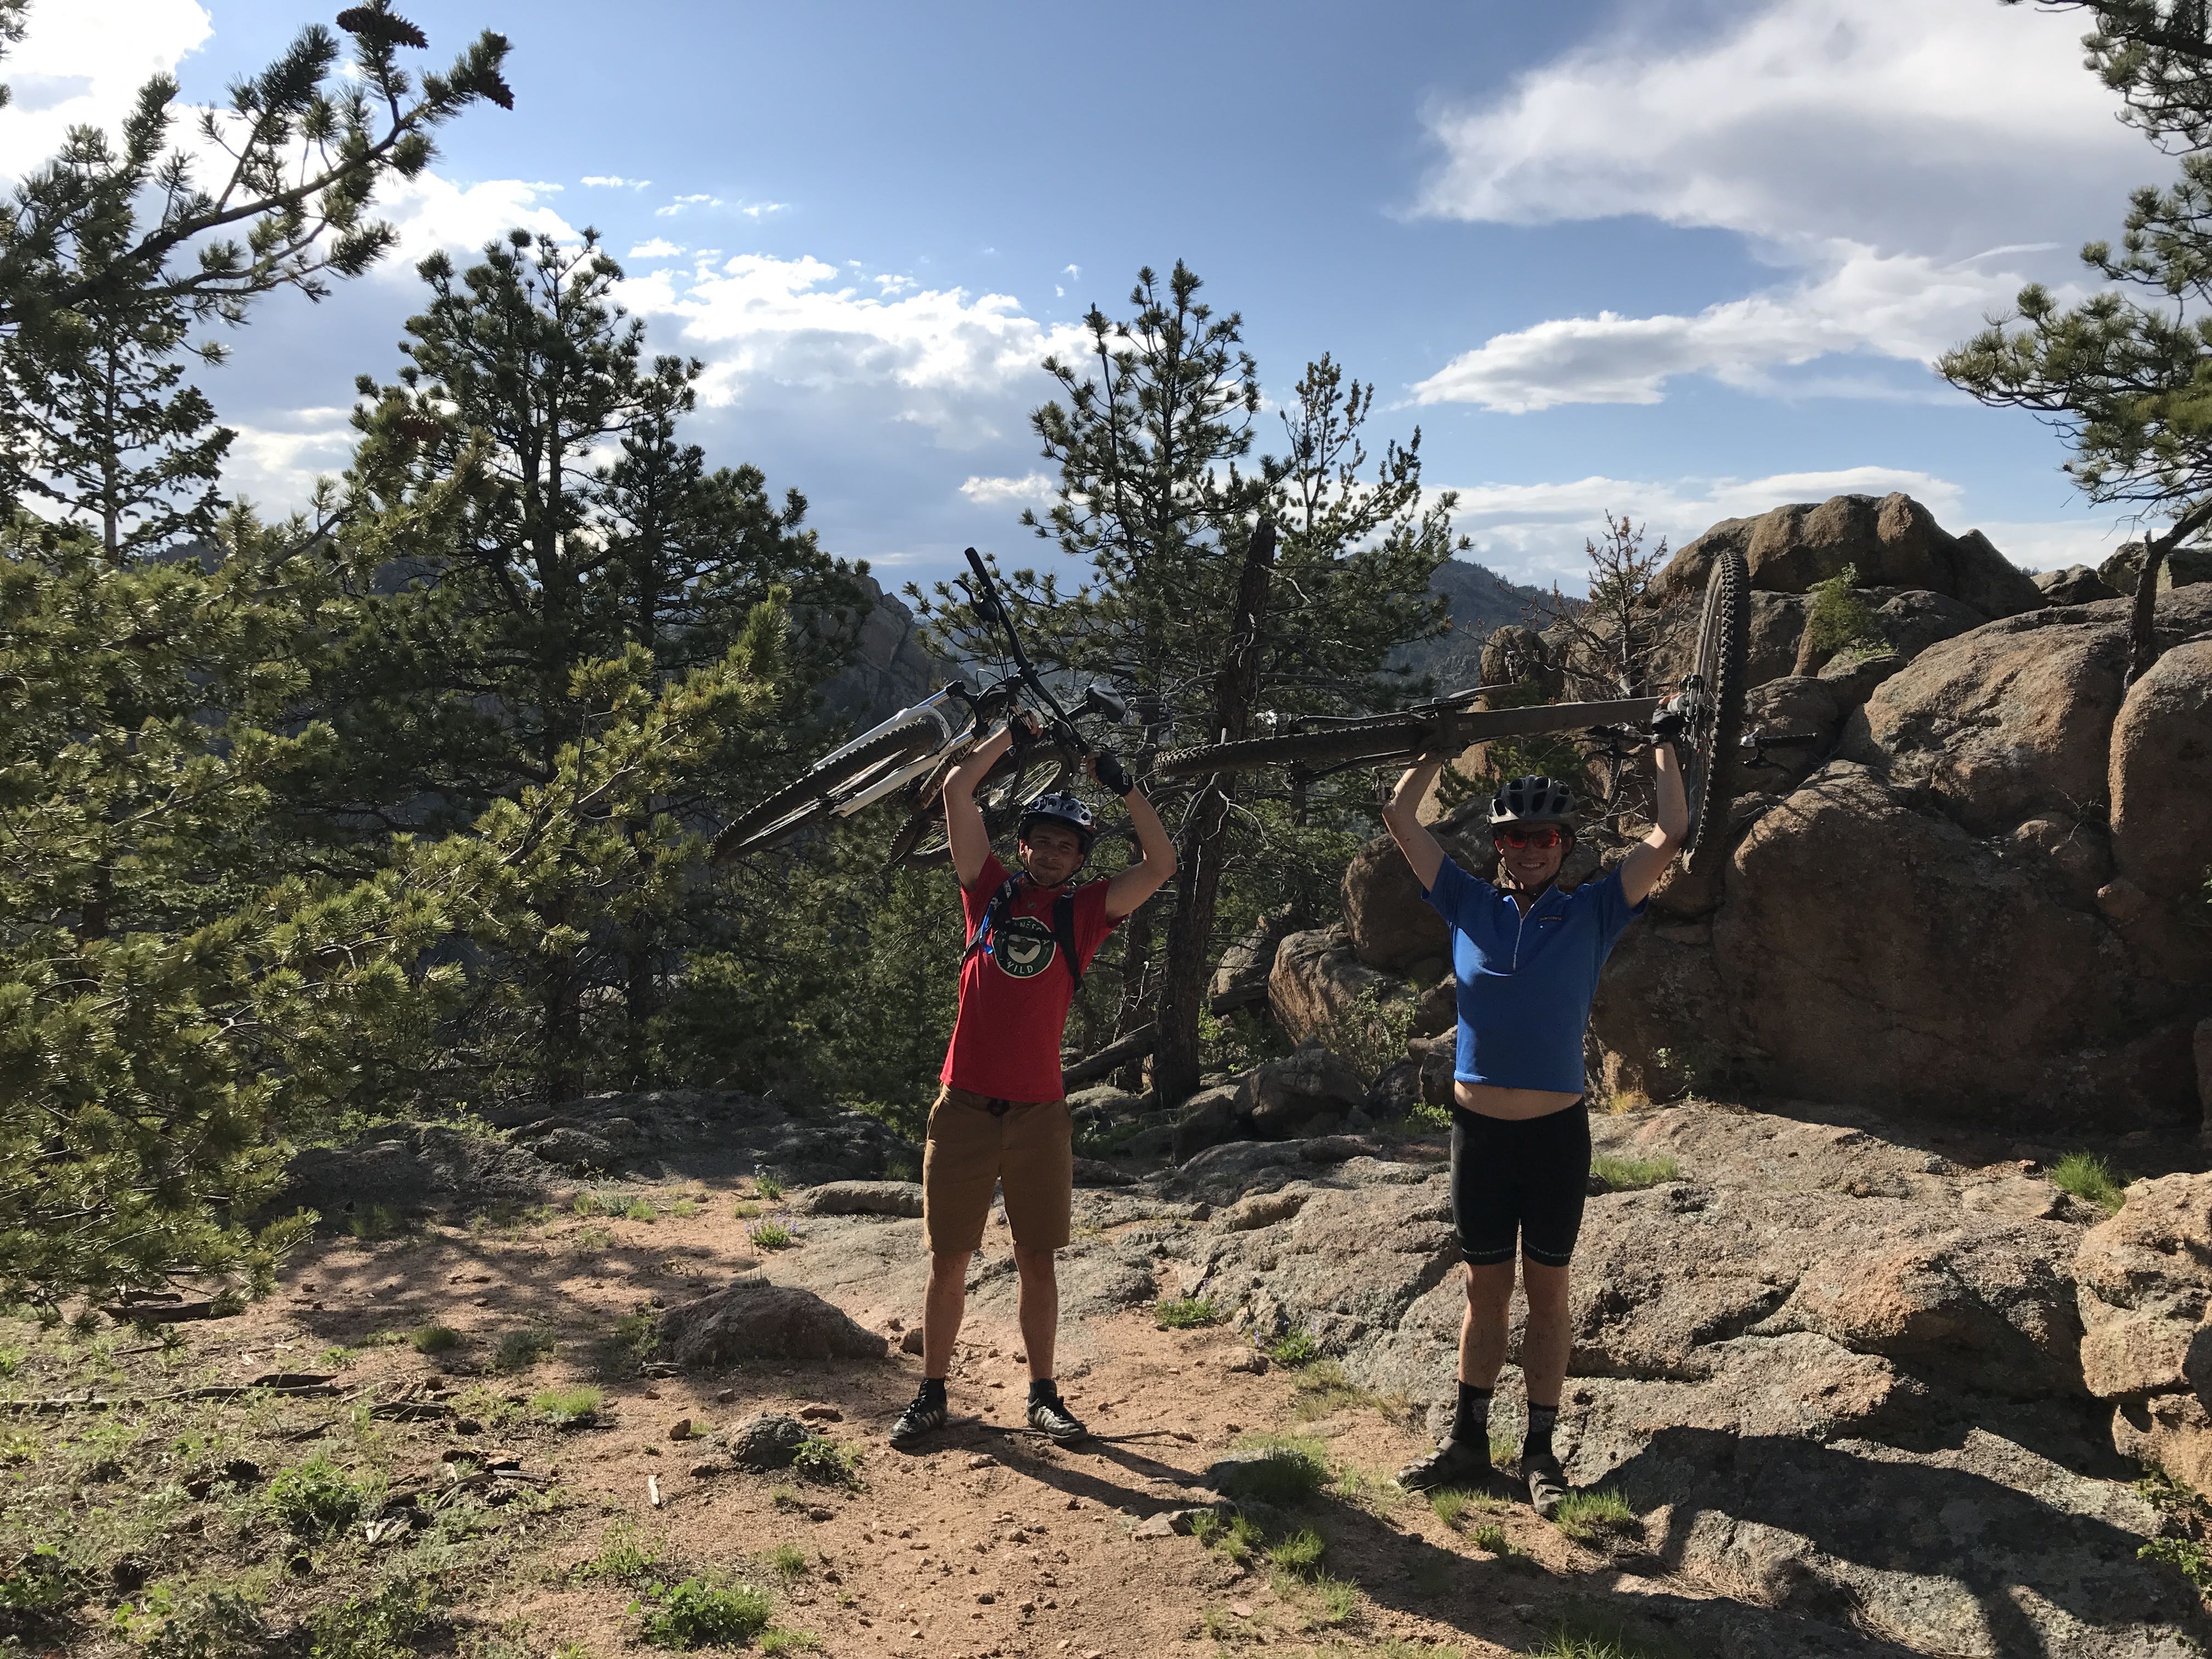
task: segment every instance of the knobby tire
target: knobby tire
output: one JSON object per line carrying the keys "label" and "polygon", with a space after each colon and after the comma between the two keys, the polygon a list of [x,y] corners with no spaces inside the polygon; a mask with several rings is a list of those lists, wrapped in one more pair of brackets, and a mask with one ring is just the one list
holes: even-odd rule
{"label": "knobby tire", "polygon": [[887,766],[904,764],[935,750],[941,738],[933,721],[917,720],[882,734],[829,767],[811,771],[742,813],[716,836],[711,856],[719,863],[780,844],[817,820]]}
{"label": "knobby tire", "polygon": [[1273,765],[1307,763],[1317,764],[1409,758],[1424,751],[1437,729],[1434,717],[1396,715],[1337,726],[1327,730],[1231,741],[1164,751],[1154,764],[1157,774],[1166,776],[1188,776]]}
{"label": "knobby tire", "polygon": [[1701,875],[1714,868],[1729,852],[1729,804],[1734,793],[1742,729],[1746,691],[1745,672],[1749,616],[1747,570],[1741,554],[1726,550],[1717,557],[1708,580],[1700,617],[1694,672],[1700,678],[1706,699],[1693,736],[1685,781],[1691,819],[1686,861],[1690,872]]}

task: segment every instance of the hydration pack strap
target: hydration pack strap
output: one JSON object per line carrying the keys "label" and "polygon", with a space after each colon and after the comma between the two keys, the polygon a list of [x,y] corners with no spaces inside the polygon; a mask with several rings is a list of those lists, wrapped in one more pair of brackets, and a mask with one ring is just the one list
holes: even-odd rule
{"label": "hydration pack strap", "polygon": [[[1010,877],[996,890],[965,945],[961,959],[962,965],[980,951],[988,954],[993,950],[992,938],[1013,902],[1020,877]],[[1073,894],[1064,892],[1054,898],[1050,927],[1062,960],[1079,990],[1084,977],[1084,969],[1079,961],[1075,943]]]}

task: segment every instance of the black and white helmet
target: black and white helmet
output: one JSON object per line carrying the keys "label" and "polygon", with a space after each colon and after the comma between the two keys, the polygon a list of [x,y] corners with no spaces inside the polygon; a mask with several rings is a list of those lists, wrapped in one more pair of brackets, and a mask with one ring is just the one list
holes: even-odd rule
{"label": "black and white helmet", "polygon": [[1564,782],[1540,775],[1515,777],[1505,783],[1491,802],[1490,822],[1493,827],[1520,823],[1555,823],[1571,830],[1573,802],[1571,792]]}
{"label": "black and white helmet", "polygon": [[1087,855],[1096,834],[1096,817],[1089,805],[1072,794],[1054,792],[1038,796],[1024,809],[1018,834],[1026,840],[1032,822],[1043,819],[1065,824],[1076,831],[1084,851]]}

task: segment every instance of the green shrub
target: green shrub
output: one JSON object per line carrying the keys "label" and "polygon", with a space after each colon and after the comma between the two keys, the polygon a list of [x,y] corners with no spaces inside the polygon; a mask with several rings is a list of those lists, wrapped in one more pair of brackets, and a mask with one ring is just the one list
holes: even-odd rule
{"label": "green shrub", "polygon": [[0,1573],[0,1610],[35,1620],[50,1617],[81,1604],[90,1594],[92,1580],[88,1571],[65,1559],[53,1545],[40,1543]]}
{"label": "green shrub", "polygon": [[678,1575],[676,1565],[665,1540],[641,1540],[634,1522],[619,1518],[608,1526],[598,1552],[577,1571],[584,1577],[617,1583],[635,1588],[663,1582]]}
{"label": "green shrub", "polygon": [[1220,1321],[1222,1314],[1210,1297],[1164,1298],[1156,1304],[1155,1316],[1158,1328],[1168,1329],[1190,1328],[1213,1325]]}
{"label": "green shrub", "polygon": [[1278,1505],[1289,1505],[1310,1500],[1328,1485],[1328,1471],[1318,1442],[1287,1439],[1261,1446],[1261,1456],[1241,1462],[1236,1468],[1233,1494]]}
{"label": "green shrub", "polygon": [[625,1219],[650,1223],[657,1221],[659,1212],[651,1202],[642,1196],[632,1200],[620,1212]]}
{"label": "green shrub", "polygon": [[1646,1159],[1599,1154],[1591,1158],[1591,1171],[1609,1190],[1618,1192],[1640,1189],[1681,1178],[1679,1164],[1674,1158],[1666,1156]]}
{"label": "green shrub", "polygon": [[593,1253],[608,1249],[615,1243],[613,1232],[605,1226],[592,1224],[578,1229],[569,1238],[570,1248],[579,1252]]}
{"label": "green shrub", "polygon": [[2124,1185],[2105,1158],[2079,1151],[2062,1157],[2049,1172],[2049,1179],[2060,1188],[2110,1213],[2118,1211],[2124,1201]]}
{"label": "green shrub", "polygon": [[347,1216],[347,1230],[355,1237],[368,1243],[394,1237],[404,1229],[404,1219],[393,1206],[378,1203],[359,1206]]}
{"label": "green shrub", "polygon": [[1271,1565],[1289,1572],[1303,1576],[1316,1568],[1326,1549],[1325,1542],[1312,1528],[1303,1528],[1267,1550],[1267,1558]]}
{"label": "green shrub", "polygon": [[672,1586],[652,1588],[633,1607],[642,1613],[641,1634],[645,1641],[655,1646],[677,1649],[745,1644],[766,1628],[771,1610],[766,1593],[750,1585],[716,1583],[696,1576]]}
{"label": "green shrub", "polygon": [[757,1644],[759,1652],[768,1656],[811,1650],[819,1645],[816,1638],[805,1633],[772,1626],[763,1632]]}
{"label": "green shrub", "polygon": [[0,1381],[13,1380],[21,1367],[26,1354],[22,1349],[11,1346],[0,1346]]}
{"label": "green shrub", "polygon": [[1611,1489],[1571,1490],[1559,1502],[1553,1519],[1562,1533],[1576,1540],[1586,1540],[1605,1532],[1629,1530],[1637,1525],[1637,1517],[1623,1497]]}
{"label": "green shrub", "polygon": [[1493,1556],[1503,1556],[1510,1552],[1510,1545],[1503,1526],[1493,1522],[1476,1526],[1469,1534],[1471,1541],[1479,1548]]}
{"label": "green shrub", "polygon": [[1472,1495],[1458,1488],[1439,1488],[1431,1491],[1429,1501],[1432,1510],[1445,1525],[1455,1528],[1472,1504]]}
{"label": "green shrub", "polygon": [[494,1362],[497,1370],[506,1372],[514,1372],[529,1369],[550,1354],[555,1347],[555,1339],[551,1332],[538,1328],[508,1332],[500,1339],[495,1349]]}
{"label": "green shrub", "polygon": [[2143,1544],[2137,1552],[2139,1559],[2158,1561],[2172,1566],[2182,1573],[2203,1597],[2212,1598],[2212,1555],[2203,1542],[2182,1537],[2160,1537]]}
{"label": "green shrub", "polygon": [[427,1355],[447,1352],[459,1346],[461,1340],[459,1334],[450,1328],[433,1323],[418,1327],[408,1334],[407,1341],[416,1352]]}
{"label": "green shrub", "polygon": [[1814,650],[1837,653],[1855,649],[1877,652],[1888,647],[1878,617],[1854,589],[1859,585],[1856,567],[1847,564],[1833,576],[1812,585],[1804,635]]}
{"label": "green shrub", "polygon": [[1204,1547],[1241,1565],[1249,1561],[1258,1553],[1263,1540],[1256,1524],[1240,1513],[1224,1520],[1215,1510],[1201,1510],[1193,1516],[1193,1536]]}
{"label": "green shrub", "polygon": [[700,1206],[696,1200],[690,1196],[683,1196],[674,1200],[670,1207],[670,1214],[676,1218],[690,1218],[699,1214]]}
{"label": "green shrub", "polygon": [[277,1474],[269,1485],[264,1501],[271,1515],[294,1535],[310,1541],[326,1538],[345,1530],[363,1515],[368,1494],[358,1482],[322,1455]]}
{"label": "green shrub", "polygon": [[352,1597],[309,1616],[309,1659],[411,1659],[426,1645],[416,1639],[437,1620],[431,1584],[425,1579],[397,1577],[367,1595]]}
{"label": "green shrub", "polygon": [[1267,1351],[1270,1360],[1276,1365],[1293,1369],[1306,1365],[1321,1358],[1322,1350],[1319,1343],[1307,1332],[1301,1330],[1288,1334]]}
{"label": "green shrub", "polygon": [[144,1659],[260,1659],[273,1650],[272,1634],[257,1602],[246,1594],[216,1586],[181,1597],[157,1584],[149,1595],[143,1607],[129,1620],[134,1638],[140,1620],[157,1617],[159,1625],[143,1641]]}
{"label": "green shrub", "polygon": [[588,1218],[600,1214],[602,1211],[600,1201],[595,1194],[586,1190],[576,1192],[572,1202],[573,1212],[579,1217]]}
{"label": "green shrub", "polygon": [[1378,986],[1369,985],[1321,1032],[1322,1042],[1350,1063],[1363,1079],[1372,1080],[1388,1068],[1407,1059],[1407,1042],[1417,1010],[1416,998],[1401,993],[1385,996]]}
{"label": "green shrub", "polygon": [[850,1487],[858,1486],[857,1467],[860,1460],[860,1448],[842,1444],[820,1434],[811,1434],[795,1449],[791,1468],[800,1478],[819,1484]]}
{"label": "green shrub", "polygon": [[808,1571],[808,1559],[804,1549],[789,1540],[777,1543],[768,1553],[766,1559],[769,1568],[787,1582],[805,1576]]}
{"label": "green shrub", "polygon": [[918,1172],[913,1161],[902,1158],[894,1158],[885,1161],[884,1179],[900,1182],[914,1182],[919,1178]]}
{"label": "green shrub", "polygon": [[790,1248],[795,1241],[788,1229],[781,1224],[772,1219],[757,1223],[747,1230],[747,1237],[757,1248],[771,1250]]}
{"label": "green shrub", "polygon": [[596,1387],[579,1386],[547,1389],[532,1395],[529,1409],[558,1427],[582,1427],[595,1424],[605,1404],[604,1392]]}
{"label": "green shrub", "polygon": [[755,1177],[755,1191],[759,1197],[772,1202],[779,1200],[785,1194],[786,1189],[783,1184],[774,1177],[763,1175]]}

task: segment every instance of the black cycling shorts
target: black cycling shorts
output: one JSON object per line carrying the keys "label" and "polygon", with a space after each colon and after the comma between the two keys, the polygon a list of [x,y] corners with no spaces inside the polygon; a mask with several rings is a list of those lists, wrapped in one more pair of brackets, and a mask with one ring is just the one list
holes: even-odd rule
{"label": "black cycling shorts", "polygon": [[1510,1263],[1517,1252],[1542,1265],[1567,1267],[1579,1233],[1590,1165],[1591,1146],[1587,1103],[1579,1099],[1570,1107],[1534,1118],[1511,1120],[1485,1116],[1455,1107],[1451,1148],[1451,1192],[1455,1224],[1463,1256],[1472,1265]]}

